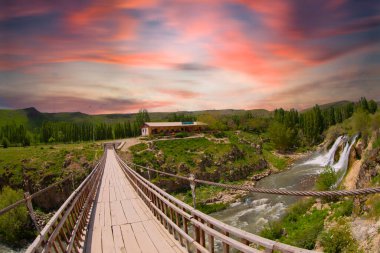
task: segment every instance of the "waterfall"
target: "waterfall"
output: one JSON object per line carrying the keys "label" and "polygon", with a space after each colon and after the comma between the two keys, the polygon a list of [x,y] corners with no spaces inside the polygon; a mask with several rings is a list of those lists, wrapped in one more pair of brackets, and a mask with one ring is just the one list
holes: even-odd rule
{"label": "waterfall", "polygon": [[328,165],[330,166],[333,164],[336,151],[338,148],[343,138],[343,136],[339,136],[335,141],[333,145],[327,153],[325,154],[320,155],[311,160],[305,162],[304,164],[317,165],[324,167]]}
{"label": "waterfall", "polygon": [[338,179],[336,185],[338,185],[343,178],[347,170],[348,166],[350,152],[352,147],[356,141],[358,135],[356,135],[352,138],[351,142],[349,141],[348,140],[341,154],[340,158],[338,162],[332,166],[333,170],[338,174]]}

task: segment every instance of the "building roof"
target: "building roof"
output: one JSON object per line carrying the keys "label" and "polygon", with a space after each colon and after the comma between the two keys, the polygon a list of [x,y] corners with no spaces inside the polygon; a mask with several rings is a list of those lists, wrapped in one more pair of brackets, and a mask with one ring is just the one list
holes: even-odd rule
{"label": "building roof", "polygon": [[144,126],[145,125],[151,127],[164,127],[181,126],[195,126],[193,125],[203,126],[208,125],[202,122],[145,122]]}

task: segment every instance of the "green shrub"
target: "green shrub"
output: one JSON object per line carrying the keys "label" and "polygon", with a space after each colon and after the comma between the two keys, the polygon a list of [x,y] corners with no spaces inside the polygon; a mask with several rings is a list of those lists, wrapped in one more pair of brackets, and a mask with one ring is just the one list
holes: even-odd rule
{"label": "green shrub", "polygon": [[348,226],[343,220],[339,220],[337,225],[321,233],[320,240],[321,244],[324,248],[324,252],[330,253],[351,252],[358,252],[358,246],[351,234],[350,228]]}
{"label": "green shrub", "polygon": [[275,240],[279,239],[284,235],[284,231],[282,222],[280,221],[272,221],[274,222],[269,222],[267,226],[260,232],[260,235],[271,240]]}
{"label": "green shrub", "polygon": [[3,147],[4,148],[8,148],[10,144],[9,140],[5,137],[4,136],[1,143]]}
{"label": "green shrub", "polygon": [[314,199],[301,201],[289,208],[287,214],[279,221],[269,223],[268,226],[261,231],[261,236],[274,240],[278,240],[285,243],[308,249],[313,249],[319,235],[323,228],[324,220],[327,215],[327,210],[318,210],[314,209],[310,211],[309,210],[314,202]]}
{"label": "green shrub", "polygon": [[206,214],[208,214],[219,211],[226,209],[228,206],[229,205],[224,203],[220,203],[204,204],[202,203],[198,204],[197,202],[196,207],[197,209],[202,212]]}
{"label": "green shrub", "polygon": [[189,133],[185,132],[178,132],[180,133],[176,133],[175,136],[177,138],[184,138],[189,136]]}
{"label": "green shrub", "polygon": [[[29,239],[34,237],[34,233],[30,226],[30,222],[27,210],[24,204],[0,216],[0,241],[8,244],[14,246],[23,246],[18,243],[22,239]],[[23,198],[22,191],[16,191],[7,186],[3,188],[0,194],[0,209],[12,204],[18,200]]]}
{"label": "green shrub", "polygon": [[227,137],[225,133],[221,131],[213,133],[213,136],[216,138],[223,138]]}
{"label": "green shrub", "polygon": [[316,182],[316,186],[317,190],[323,191],[330,190],[332,186],[336,183],[337,179],[337,176],[333,169],[329,166],[326,166],[324,170],[319,176]]}
{"label": "green shrub", "polygon": [[349,200],[341,201],[343,202],[333,204],[332,206],[334,210],[334,213],[333,217],[336,218],[342,217],[345,216],[349,216],[352,214],[353,208],[353,200],[351,199],[347,199]]}

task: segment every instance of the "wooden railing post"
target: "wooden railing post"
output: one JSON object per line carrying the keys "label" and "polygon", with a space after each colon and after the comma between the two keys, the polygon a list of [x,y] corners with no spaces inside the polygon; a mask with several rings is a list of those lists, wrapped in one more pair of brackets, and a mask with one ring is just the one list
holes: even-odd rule
{"label": "wooden railing post", "polygon": [[149,166],[147,169],[148,177],[149,181],[151,181],[151,176]]}
{"label": "wooden railing post", "polygon": [[29,214],[35,226],[39,233],[41,231],[36,220],[35,214],[33,209],[32,202],[30,197],[30,193],[29,192],[25,192],[24,195],[25,201],[26,199],[26,204],[28,211]]}
{"label": "wooden railing post", "polygon": [[196,194],[195,189],[196,185],[195,180],[195,176],[194,174],[190,174],[189,178],[190,182],[190,187],[192,192],[193,206],[195,209],[196,207]]}

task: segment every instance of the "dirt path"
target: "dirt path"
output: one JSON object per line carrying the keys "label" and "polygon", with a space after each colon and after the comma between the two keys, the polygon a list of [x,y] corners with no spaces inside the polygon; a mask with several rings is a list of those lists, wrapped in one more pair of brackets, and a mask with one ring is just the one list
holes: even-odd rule
{"label": "dirt path", "polygon": [[121,149],[121,151],[125,152],[128,151],[129,147],[133,146],[142,142],[143,142],[143,141],[136,137],[137,138],[132,138],[124,139],[121,141],[125,142]]}

